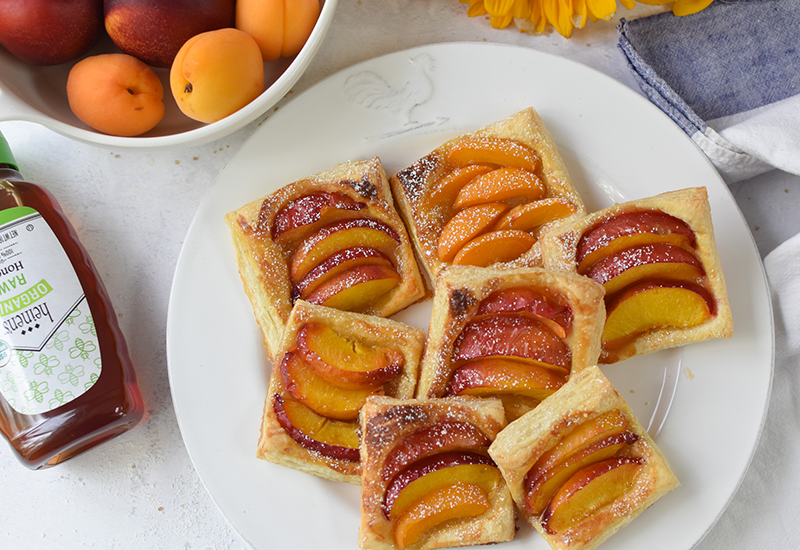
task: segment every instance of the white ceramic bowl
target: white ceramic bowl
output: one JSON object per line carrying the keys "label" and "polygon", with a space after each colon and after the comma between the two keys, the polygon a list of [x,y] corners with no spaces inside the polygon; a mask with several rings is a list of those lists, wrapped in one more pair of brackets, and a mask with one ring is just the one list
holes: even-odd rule
{"label": "white ceramic bowl", "polygon": [[[265,90],[258,98],[240,110],[215,123],[203,124],[184,116],[171,96],[168,69],[155,69],[164,84],[166,110],[163,120],[151,131],[136,137],[116,137],[97,132],[81,122],[70,110],[66,94],[66,81],[73,62],[55,66],[41,67],[24,63],[0,46],[0,121],[28,121],[41,124],[63,135],[83,142],[116,149],[125,148],[143,149],[200,145],[218,139],[243,127],[264,113],[287,93],[302,74],[317,51],[330,25],[338,0],[321,0],[321,12],[317,23],[303,49],[294,57],[265,64]],[[118,51],[107,36],[88,55]]]}

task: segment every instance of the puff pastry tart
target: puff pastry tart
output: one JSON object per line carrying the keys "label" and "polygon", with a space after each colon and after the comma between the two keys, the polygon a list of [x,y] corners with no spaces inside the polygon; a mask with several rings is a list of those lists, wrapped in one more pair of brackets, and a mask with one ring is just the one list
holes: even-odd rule
{"label": "puff pastry tart", "polygon": [[381,396],[369,398],[361,413],[360,422],[362,437],[362,520],[359,533],[360,548],[375,550],[417,550],[511,541],[514,535],[516,515],[514,503],[498,469],[487,453],[488,446],[506,423],[500,401],[469,398],[456,398],[425,400],[401,400]]}
{"label": "puff pastry tart", "polygon": [[428,280],[433,281],[439,270],[450,264],[463,265],[516,267],[541,265],[541,258],[537,238],[542,229],[555,221],[586,212],[583,203],[570,180],[563,162],[541,119],[533,109],[529,108],[475,132],[450,140],[392,177],[391,184],[398,206],[421,256]]}
{"label": "puff pastry tart", "polygon": [[575,272],[603,284],[607,315],[602,337],[601,363],[612,363],[629,357],[711,338],[727,338],[732,336],[732,320],[723,273],[717,251],[706,188],[689,188],[616,205],[556,228],[542,239],[545,267]]}
{"label": "puff pastry tart", "polygon": [[378,158],[366,161],[344,163],[329,170],[290,184],[270,195],[256,200],[226,215],[226,221],[231,230],[240,274],[258,322],[264,334],[270,357],[274,362],[283,329],[294,301],[300,299],[330,307],[386,317],[423,298],[426,292],[405,227],[395,209],[387,178]]}
{"label": "puff pastry tart", "polygon": [[502,431],[490,446],[489,453],[500,468],[523,517],[557,550],[591,550],[632,520],[662,496],[679,485],[665,458],[639,423],[627,404],[597,367],[593,366],[576,373],[555,395]]}
{"label": "puff pastry tart", "polygon": [[424,337],[424,331],[393,320],[333,309],[297,300],[289,317],[277,362],[273,368],[263,415],[257,456],[265,460],[326,478],[360,484],[360,460],[357,416],[369,395],[382,394],[399,398],[411,398],[415,390]]}
{"label": "puff pastry tart", "polygon": [[571,273],[548,271],[538,267],[509,269],[452,266],[442,271],[437,279],[433,310],[418,388],[417,397],[441,397],[450,395],[497,396],[504,402],[508,419],[512,420],[529,410],[564,384],[571,374],[596,363],[600,352],[600,334],[605,316],[602,285],[583,277]]}

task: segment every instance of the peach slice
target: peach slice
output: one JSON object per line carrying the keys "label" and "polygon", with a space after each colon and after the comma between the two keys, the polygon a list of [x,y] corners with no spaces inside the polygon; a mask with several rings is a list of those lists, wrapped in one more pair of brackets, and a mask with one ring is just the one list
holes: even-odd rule
{"label": "peach slice", "polygon": [[[493,292],[481,302],[476,313],[476,317],[486,315],[520,313],[528,313],[553,322],[547,325],[560,337],[564,339],[571,326],[573,317],[571,308],[564,297],[559,295],[545,296],[542,292],[526,287],[514,287]],[[558,327],[552,325],[557,323]]]}
{"label": "peach slice", "polygon": [[666,282],[645,282],[628,288],[619,294],[609,305],[607,317],[602,336],[603,344],[619,339],[632,337],[653,329],[663,327],[690,328],[711,320],[714,310],[714,302],[707,290],[697,285]]}
{"label": "peach slice", "polygon": [[466,244],[453,259],[452,263],[456,265],[471,265],[481,267],[485,267],[495,263],[515,260],[530,249],[536,241],[535,237],[525,232],[514,230],[502,230],[489,232],[477,237]]}
{"label": "peach slice", "polygon": [[464,245],[493,225],[503,212],[508,209],[508,205],[500,202],[492,202],[470,207],[456,213],[454,217],[450,219],[444,227],[438,240],[438,247],[437,251],[439,259],[443,262],[450,262]]}
{"label": "peach slice", "polygon": [[279,210],[272,223],[271,232],[272,239],[277,242],[297,242],[313,231],[328,223],[339,220],[345,215],[356,216],[366,205],[344,194],[336,192],[332,193],[319,191],[308,194],[291,201]]}
{"label": "peach slice", "polygon": [[325,226],[302,241],[292,257],[290,268],[290,275],[292,282],[298,282],[325,259],[342,250],[356,246],[363,246],[376,249],[391,257],[400,242],[400,238],[394,230],[386,224],[377,220],[366,218],[345,220]]}
{"label": "peach slice", "polygon": [[333,385],[316,374],[302,358],[298,352],[286,352],[280,364],[280,372],[284,386],[291,395],[305,405],[320,415],[337,420],[350,421],[355,420],[367,397],[375,393],[373,389],[361,390],[352,390]]}
{"label": "peach slice", "polygon": [[374,248],[357,246],[334,253],[308,272],[308,274],[295,284],[292,289],[292,300],[305,299],[315,290],[324,283],[343,272],[362,265],[378,265],[393,268],[393,264],[385,254]]}
{"label": "peach slice", "polygon": [[467,451],[451,451],[428,456],[408,466],[395,476],[389,484],[384,495],[383,510],[385,518],[393,520],[398,517],[414,503],[425,495],[444,486],[460,482],[473,483],[482,487],[488,493],[501,479],[500,473],[493,461],[487,456]]}
{"label": "peach slice", "polygon": [[551,395],[566,382],[566,378],[554,370],[543,366],[531,365],[504,358],[490,358],[471,360],[455,370],[450,380],[446,395],[464,395],[485,396],[495,394],[518,394],[541,400]]}
{"label": "peach slice", "polygon": [[426,495],[398,519],[394,531],[394,540],[399,550],[403,549],[419,541],[426,532],[440,524],[458,518],[479,516],[491,508],[491,504],[485,491],[475,484],[459,482],[441,488]]}
{"label": "peach slice", "polygon": [[371,346],[363,344],[356,339],[347,338],[328,326],[318,323],[310,323],[301,327],[298,332],[296,342],[298,352],[310,368],[323,379],[335,385],[348,389],[377,389],[400,373],[404,363],[404,356],[397,350],[382,346]]}
{"label": "peach slice", "polygon": [[576,205],[560,197],[553,197],[533,201],[515,206],[498,220],[495,229],[513,229],[530,232],[549,222],[564,218],[576,212]]}
{"label": "peach slice", "polygon": [[547,191],[540,177],[531,172],[520,168],[498,168],[486,174],[474,178],[461,189],[456,197],[454,208],[459,209],[489,202],[518,200],[531,201],[538,199]]}
{"label": "peach slice", "polygon": [[692,253],[677,246],[663,243],[654,243],[630,248],[603,258],[593,265],[586,275],[604,286],[607,298],[626,287],[637,282],[654,279],[695,283],[706,274],[701,263]]}
{"label": "peach slice", "polygon": [[397,286],[401,280],[400,275],[391,267],[376,265],[363,265],[343,272],[322,284],[306,298],[308,302],[342,310],[359,312],[364,310]]}
{"label": "peach slice", "polygon": [[569,347],[539,320],[531,317],[499,315],[468,322],[455,342],[452,357],[453,363],[461,362],[498,355],[531,359],[570,370],[571,366],[571,353]]}
{"label": "peach slice", "polygon": [[356,462],[360,462],[359,439],[357,428],[357,423],[332,420],[318,414],[288,395],[276,394],[273,398],[273,408],[279,423],[288,434],[299,444],[310,451],[315,452],[330,458]]}
{"label": "peach slice", "polygon": [[434,208],[438,206],[452,205],[462,187],[478,176],[488,173],[494,169],[492,166],[476,164],[473,165],[461,166],[445,174],[434,183],[426,200],[426,204],[430,208]]}
{"label": "peach slice", "polygon": [[613,503],[631,489],[644,462],[642,458],[628,457],[614,457],[588,466],[577,472],[559,489],[542,514],[541,524],[545,531],[551,534],[564,531],[585,520],[602,508]]}
{"label": "peach slice", "polygon": [[641,211],[621,214],[604,221],[585,232],[579,240],[576,251],[576,259],[579,273],[583,274],[600,259],[631,247],[659,242],[671,244],[692,250],[696,244],[695,232],[684,221],[660,211]]}
{"label": "peach slice", "polygon": [[529,147],[511,139],[499,138],[484,136],[474,136],[459,141],[452,146],[448,152],[447,157],[448,164],[452,166],[462,166],[470,164],[486,164],[504,167],[516,167],[525,169],[531,172],[537,171],[541,165],[541,161],[537,153]]}
{"label": "peach slice", "polygon": [[408,435],[390,451],[385,460],[381,472],[381,476],[384,481],[390,480],[399,472],[408,465],[433,454],[460,449],[488,447],[492,441],[473,424],[456,421],[444,421],[418,430]]}

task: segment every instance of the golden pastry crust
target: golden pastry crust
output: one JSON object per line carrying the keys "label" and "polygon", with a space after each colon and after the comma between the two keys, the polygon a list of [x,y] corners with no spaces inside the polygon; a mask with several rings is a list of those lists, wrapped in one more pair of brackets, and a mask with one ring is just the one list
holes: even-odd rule
{"label": "golden pastry crust", "polygon": [[[570,218],[585,214],[585,206],[570,179],[562,159],[542,120],[534,109],[528,108],[505,119],[489,125],[472,133],[461,135],[447,142],[393,176],[390,181],[398,209],[408,228],[418,254],[420,265],[432,285],[437,273],[449,264],[440,260],[437,251],[437,242],[445,225],[455,212],[452,203],[432,209],[424,203],[437,180],[450,169],[445,160],[450,149],[459,142],[475,137],[491,137],[511,139],[529,147],[540,157],[542,166],[538,172],[546,188],[545,198],[563,198],[574,206],[575,212]],[[496,264],[492,267],[509,268],[541,265],[541,251],[537,242],[531,249],[515,260]],[[547,224],[539,230],[533,232],[534,236],[551,224]]]}
{"label": "golden pastry crust", "polygon": [[423,280],[418,268],[407,232],[395,209],[387,177],[377,156],[371,160],[343,163],[331,169],[287,185],[267,196],[258,199],[226,215],[225,219],[231,231],[239,270],[245,291],[252,305],[256,319],[262,330],[270,357],[274,361],[283,330],[292,306],[292,285],[290,281],[289,266],[293,251],[290,245],[277,243],[272,237],[272,228],[277,214],[292,201],[315,192],[339,193],[365,205],[357,213],[358,217],[369,218],[383,222],[395,231],[400,240],[395,255],[395,267],[402,281],[382,299],[362,313],[387,317],[423,298],[426,292]]}
{"label": "golden pastry crust", "polygon": [[[284,355],[296,350],[298,330],[310,323],[319,323],[332,328],[345,338],[370,346],[384,346],[398,351],[403,355],[404,361],[401,372],[383,387],[384,394],[397,398],[410,398],[414,396],[418,375],[418,367],[424,343],[424,331],[397,321],[333,309],[298,300],[291,311],[278,355],[280,360]],[[278,464],[325,478],[357,484],[361,483],[359,462],[329,457],[308,449],[296,441],[280,424],[275,409],[275,402],[286,390],[280,371],[280,366],[277,362],[273,367],[263,415],[256,457]]]}
{"label": "golden pastry crust", "polygon": [[[389,481],[382,480],[381,470],[391,451],[409,435],[419,430],[444,422],[464,422],[474,426],[491,441],[506,425],[502,404],[497,400],[454,397],[444,399],[404,400],[375,396],[368,399],[360,414],[362,441],[361,449],[362,473],[362,520],[359,533],[359,547],[371,550],[395,550],[393,524],[383,516],[382,505]],[[498,482],[488,495],[491,508],[479,516],[455,519],[433,528],[433,532],[407,548],[411,550],[423,550],[510,541],[515,533],[516,510],[505,483]]]}
{"label": "golden pastry crust", "polygon": [[[507,426],[498,436],[488,451],[500,468],[521,514],[547,541],[556,550],[592,550],[664,495],[680,485],[664,456],[638,421],[627,403],[595,365],[578,373],[554,395],[532,411]],[[574,426],[613,409],[621,410],[638,439],[625,450],[620,451],[620,455],[641,458],[644,462],[631,488],[620,498],[563,532],[552,534],[544,529],[539,517],[531,515],[526,504],[525,483],[526,474],[543,454],[550,449]]]}
{"label": "golden pastry crust", "polygon": [[506,270],[465,266],[450,266],[438,275],[432,316],[429,326],[426,347],[422,362],[417,397],[440,397],[444,395],[454,368],[451,358],[455,344],[465,326],[477,313],[480,302],[496,291],[517,288],[526,288],[543,291],[546,296],[557,297],[569,305],[572,312],[572,325],[564,340],[571,352],[571,372],[574,373],[596,363],[600,352],[600,339],[605,312],[602,286],[588,278],[569,273],[549,271],[537,267],[512,269]]}
{"label": "golden pastry crust", "polygon": [[637,337],[621,349],[612,352],[604,349],[601,353],[600,364],[606,364],[616,362],[635,355],[641,355],[712,338],[730,338],[733,333],[733,322],[724,278],[715,240],[710,208],[706,187],[697,187],[664,193],[651,197],[618,204],[573,221],[565,222],[549,230],[541,239],[544,268],[572,272],[577,272],[576,252],[579,241],[584,233],[602,221],[630,212],[653,210],[663,212],[686,222],[695,234],[696,240],[695,254],[701,262],[706,274],[703,286],[711,293],[716,306],[716,313],[709,321],[689,328],[664,327],[647,332]]}

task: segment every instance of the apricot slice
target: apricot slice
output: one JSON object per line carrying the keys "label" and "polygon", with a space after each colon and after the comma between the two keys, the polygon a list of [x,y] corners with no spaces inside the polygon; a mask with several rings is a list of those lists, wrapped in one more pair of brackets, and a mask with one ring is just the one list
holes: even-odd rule
{"label": "apricot slice", "polygon": [[571,353],[569,347],[538,319],[525,316],[511,316],[499,315],[468,322],[455,342],[452,357],[454,363],[462,362],[492,356],[504,356],[526,358],[571,370]]}
{"label": "apricot slice", "polygon": [[537,153],[530,148],[514,140],[484,136],[474,136],[459,141],[452,146],[448,152],[447,157],[448,164],[452,166],[462,166],[470,164],[487,164],[504,167],[514,167],[526,169],[531,172],[537,171],[541,165],[541,161]]}
{"label": "apricot slice", "polygon": [[332,328],[320,323],[309,323],[299,329],[296,340],[298,352],[314,372],[330,383],[349,389],[377,389],[400,373],[404,363],[404,356],[397,350],[382,346],[371,346],[364,344],[357,339],[347,338]]}
{"label": "apricot slice", "polygon": [[325,226],[302,241],[292,257],[290,268],[290,278],[295,283],[307,275],[309,271],[321,263],[325,259],[342,250],[356,246],[362,246],[376,249],[391,257],[400,241],[399,237],[393,229],[383,222],[367,218],[345,220]]}
{"label": "apricot slice", "polygon": [[593,265],[586,275],[604,286],[607,298],[630,285],[641,281],[654,279],[670,281],[696,282],[706,274],[701,263],[692,253],[677,246],[663,243],[655,243],[626,249],[607,257],[603,258]]}
{"label": "apricot slice", "polygon": [[706,289],[696,285],[661,282],[646,282],[628,288],[618,295],[608,307],[608,314],[602,336],[603,344],[622,338],[634,336],[656,328],[665,327],[687,328],[699,325],[710,320],[713,315],[713,300]]}
{"label": "apricot slice", "polygon": [[376,393],[373,389],[359,390],[344,389],[328,382],[316,374],[307,364],[297,352],[286,352],[279,367],[285,389],[295,398],[320,415],[337,420],[351,421],[356,419],[359,411],[368,396]]}
{"label": "apricot slice", "polygon": [[467,243],[454,257],[452,263],[456,265],[469,265],[481,267],[485,267],[495,263],[515,260],[530,249],[536,241],[535,237],[525,232],[514,230],[502,230],[500,231],[492,231],[479,236]]}
{"label": "apricot slice", "polygon": [[470,452],[451,451],[437,454],[424,458],[410,465],[394,477],[387,487],[383,504],[383,511],[386,519],[396,519],[410,506],[425,495],[444,486],[459,482],[468,482],[481,486],[488,493],[501,479],[500,473],[493,461],[487,456]]}
{"label": "apricot slice", "polygon": [[696,238],[693,230],[683,220],[659,211],[641,211],[617,215],[600,223],[582,234],[576,249],[576,258],[579,273],[585,274],[588,269],[601,258],[614,254],[631,247],[655,243],[668,243],[688,249],[695,248]]}
{"label": "apricot slice", "polygon": [[452,421],[444,421],[418,430],[408,435],[390,451],[385,460],[381,472],[382,479],[388,481],[408,465],[430,455],[458,449],[488,447],[492,441],[474,425],[466,422]]}
{"label": "apricot slice", "polygon": [[378,265],[393,268],[394,264],[385,254],[374,248],[356,246],[333,254],[312,269],[299,281],[292,287],[292,300],[305,299],[321,285],[341,273],[362,265]]}
{"label": "apricot slice", "polygon": [[271,229],[272,239],[277,242],[298,241],[327,223],[339,220],[345,215],[356,216],[366,205],[342,193],[314,192],[291,201],[278,211],[274,218]]}
{"label": "apricot slice", "polygon": [[357,423],[332,420],[318,414],[290,396],[277,394],[273,398],[273,408],[279,423],[294,440],[305,448],[331,458],[356,462],[360,462],[359,440]]}
{"label": "apricot slice", "polygon": [[466,208],[456,213],[454,217],[450,219],[444,227],[439,238],[437,251],[439,259],[443,262],[450,262],[464,245],[493,225],[498,218],[508,209],[508,205],[500,202],[492,202]]}
{"label": "apricot slice", "polygon": [[459,209],[489,202],[518,200],[533,201],[544,195],[546,189],[541,179],[533,173],[520,168],[499,168],[485,174],[474,178],[461,189],[456,197],[454,208]]}
{"label": "apricot slice", "polygon": [[565,199],[558,197],[536,200],[518,205],[513,208],[502,216],[495,225],[495,229],[513,229],[530,232],[547,223],[564,218],[576,212],[576,206]]}
{"label": "apricot slice", "polygon": [[461,482],[446,486],[432,492],[424,497],[398,519],[394,531],[394,539],[397,547],[401,550],[419,541],[426,532],[440,524],[457,518],[478,516],[490,509],[491,504],[485,491],[481,488],[474,484]]}
{"label": "apricot slice", "polygon": [[483,358],[470,361],[455,370],[448,386],[447,395],[464,395],[485,396],[493,394],[518,394],[541,400],[551,395],[566,382],[566,378],[558,373],[553,369],[536,365],[532,365],[503,358]]}
{"label": "apricot slice", "polygon": [[574,474],[558,491],[550,502],[542,515],[541,524],[545,531],[551,534],[564,531],[586,519],[601,509],[623,496],[634,484],[636,477],[644,463],[644,459],[632,457],[616,457],[592,464]]}
{"label": "apricot slice", "polygon": [[359,312],[367,308],[397,286],[401,280],[400,275],[391,267],[376,265],[363,265],[343,272],[322,284],[306,298],[308,302],[342,310]]}
{"label": "apricot slice", "polygon": [[491,166],[487,165],[474,164],[465,166],[458,167],[439,178],[433,185],[426,201],[429,208],[453,204],[459,191],[469,182],[476,177],[487,173],[495,169]]}
{"label": "apricot slice", "polygon": [[553,293],[546,296],[543,292],[526,287],[514,287],[494,292],[482,300],[476,313],[476,317],[486,315],[522,313],[528,313],[547,320],[552,321],[561,327],[560,329],[549,324],[548,325],[559,337],[564,338],[571,327],[573,317],[571,308],[565,297]]}

